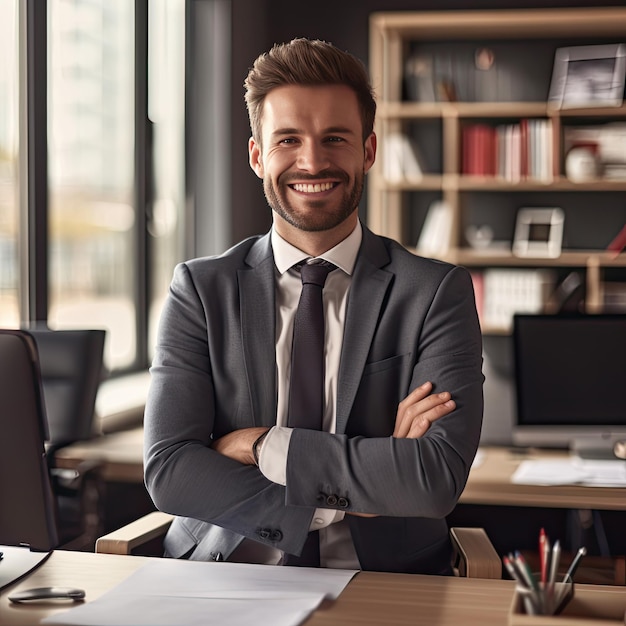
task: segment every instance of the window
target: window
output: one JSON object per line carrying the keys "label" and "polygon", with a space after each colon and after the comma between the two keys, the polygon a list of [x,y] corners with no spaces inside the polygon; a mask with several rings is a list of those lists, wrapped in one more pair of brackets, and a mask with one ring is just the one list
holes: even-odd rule
{"label": "window", "polygon": [[0,327],[15,327],[19,324],[18,261],[19,221],[18,153],[20,120],[18,115],[19,73],[18,50],[18,0],[0,0]]}
{"label": "window", "polygon": [[[44,322],[52,328],[106,328],[105,362],[112,373],[146,368],[150,361],[155,328],[175,263],[184,257],[185,158],[185,0],[0,0],[0,325],[14,327]],[[21,150],[28,158],[20,157],[18,129],[24,129]]]}
{"label": "window", "polygon": [[48,7],[48,123],[49,257],[48,275],[49,301],[48,323],[51,328],[94,327],[107,329],[106,361],[110,368],[125,368],[133,365],[137,350],[136,300],[138,268],[136,249],[138,221],[134,190],[135,132],[134,49],[134,6],[128,0],[49,0]]}

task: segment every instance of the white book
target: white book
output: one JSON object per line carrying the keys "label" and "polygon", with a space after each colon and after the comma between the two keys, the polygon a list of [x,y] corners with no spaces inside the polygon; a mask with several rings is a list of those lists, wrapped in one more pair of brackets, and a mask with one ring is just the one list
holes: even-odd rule
{"label": "white book", "polygon": [[417,147],[413,141],[407,136],[401,133],[394,132],[389,134],[384,138],[383,147],[383,169],[386,180],[390,182],[402,182],[406,180],[417,180],[421,179],[423,174],[419,159]]}
{"label": "white book", "polygon": [[434,257],[447,253],[450,247],[450,240],[453,216],[451,206],[442,201],[435,201],[430,206],[421,231],[417,246],[418,253],[423,256]]}

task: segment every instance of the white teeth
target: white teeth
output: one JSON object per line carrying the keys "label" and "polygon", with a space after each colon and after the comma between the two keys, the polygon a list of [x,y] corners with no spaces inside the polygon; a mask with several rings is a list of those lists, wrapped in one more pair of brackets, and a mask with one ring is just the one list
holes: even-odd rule
{"label": "white teeth", "polygon": [[329,190],[333,187],[333,183],[319,183],[317,184],[294,184],[293,187],[296,191],[306,193],[316,193]]}

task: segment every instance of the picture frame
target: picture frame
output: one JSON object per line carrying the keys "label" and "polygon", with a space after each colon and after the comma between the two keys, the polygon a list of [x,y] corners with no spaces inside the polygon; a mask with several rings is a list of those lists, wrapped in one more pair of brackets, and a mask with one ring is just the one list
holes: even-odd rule
{"label": "picture frame", "polygon": [[549,103],[557,108],[621,106],[623,102],[626,71],[626,44],[609,44],[605,45],[574,46],[556,49],[549,98]]}
{"label": "picture frame", "polygon": [[562,209],[555,207],[548,208],[522,208],[518,210],[512,250],[514,255],[521,257],[548,258],[555,258],[560,257],[563,237],[564,215]]}

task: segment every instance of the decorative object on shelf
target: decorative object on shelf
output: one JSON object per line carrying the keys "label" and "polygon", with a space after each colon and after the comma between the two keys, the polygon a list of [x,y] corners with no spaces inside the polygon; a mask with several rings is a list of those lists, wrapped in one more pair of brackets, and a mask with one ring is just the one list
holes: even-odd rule
{"label": "decorative object on shelf", "polygon": [[495,60],[495,53],[491,48],[487,47],[481,47],[476,49],[475,54],[475,65],[476,69],[483,71],[488,71],[493,67]]}
{"label": "decorative object on shelf", "polygon": [[598,106],[621,106],[623,101],[626,67],[626,44],[607,44],[558,48],[555,54],[553,74],[550,90],[549,102],[559,108],[568,108]]}
{"label": "decorative object on shelf", "polygon": [[626,223],[620,231],[610,243],[607,247],[607,250],[613,253],[616,259],[623,251],[626,247]]}
{"label": "decorative object on shelf", "polygon": [[471,224],[467,226],[465,233],[468,244],[473,248],[479,250],[483,250],[489,247],[492,243],[494,234],[491,226],[487,224],[479,225],[476,225]]}
{"label": "decorative object on shelf", "polygon": [[426,55],[414,54],[408,58],[405,67],[405,76],[407,96],[411,100],[419,102],[435,102],[436,100],[433,72],[433,61],[431,57]]}
{"label": "decorative object on shelf", "polygon": [[599,158],[597,144],[591,143],[574,145],[568,152],[565,161],[565,172],[568,179],[574,182],[586,182],[596,180],[601,174],[601,164]]}
{"label": "decorative object on shelf", "polygon": [[513,246],[513,252],[517,257],[556,258],[560,256],[563,236],[564,216],[563,211],[559,208],[523,208],[518,210]]}
{"label": "decorative object on shelf", "polygon": [[[593,147],[598,164],[598,176],[606,180],[621,181],[626,180],[626,123],[622,121],[597,123],[592,125],[568,125],[563,128],[563,148],[565,155],[573,148],[581,146]],[[566,163],[566,173],[569,177],[567,170],[567,160]]]}

